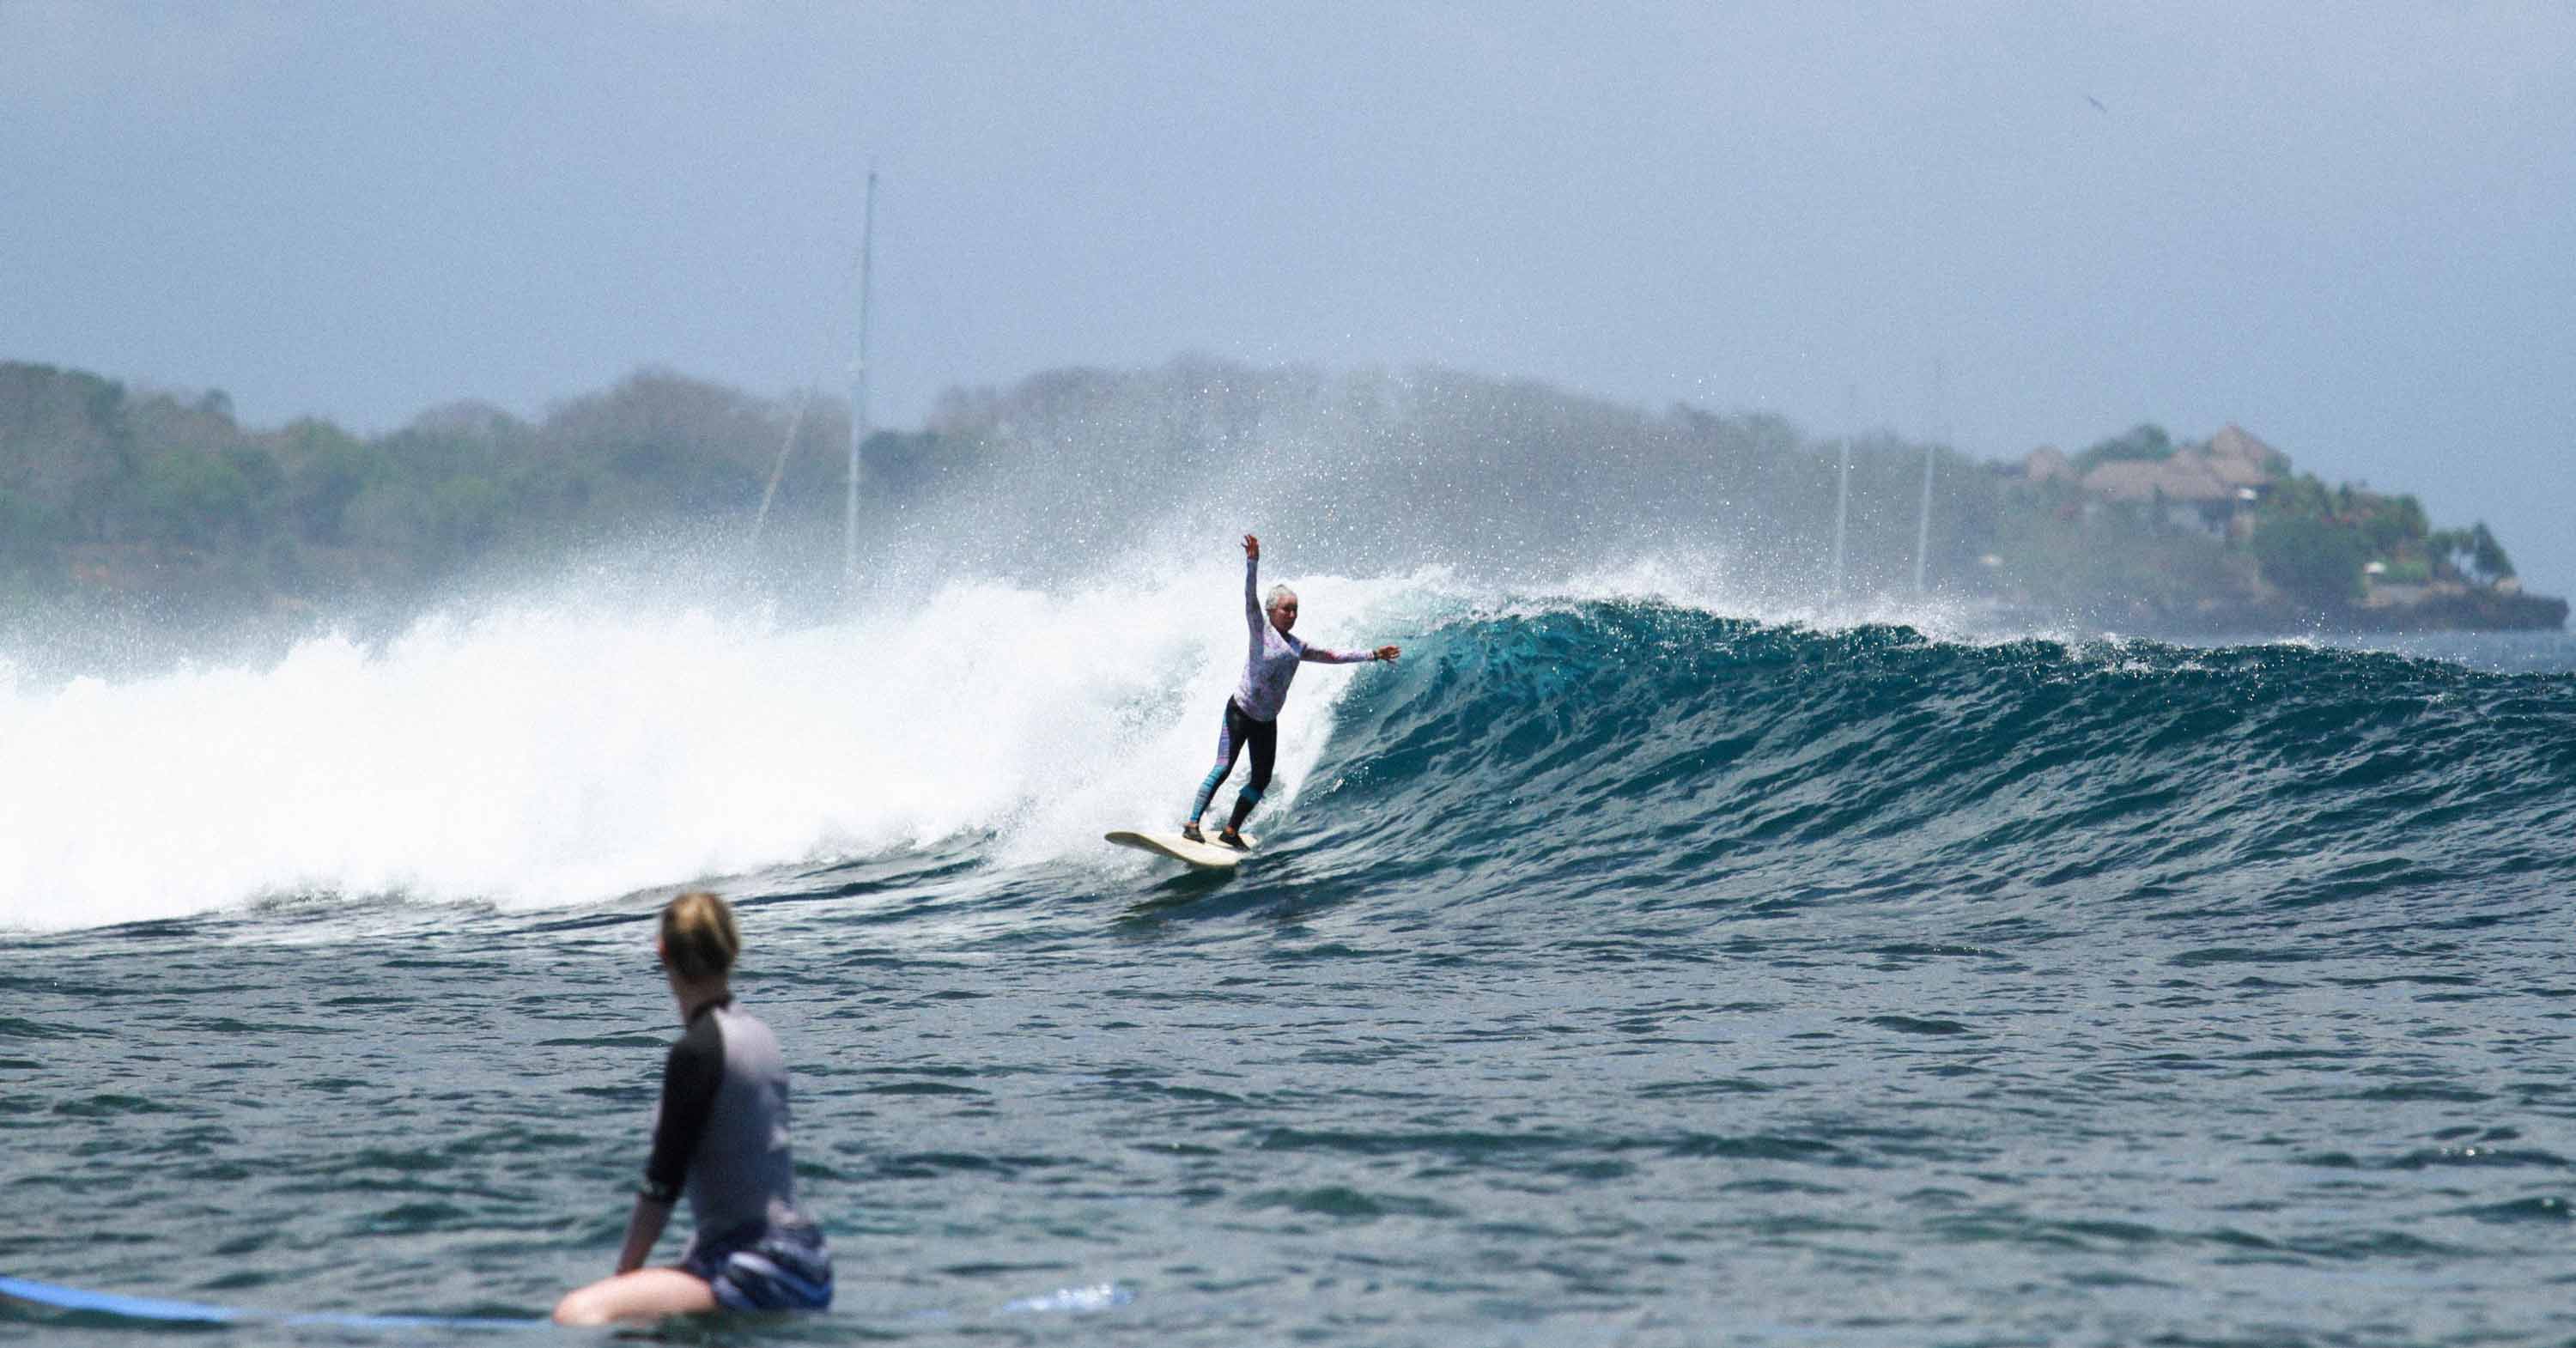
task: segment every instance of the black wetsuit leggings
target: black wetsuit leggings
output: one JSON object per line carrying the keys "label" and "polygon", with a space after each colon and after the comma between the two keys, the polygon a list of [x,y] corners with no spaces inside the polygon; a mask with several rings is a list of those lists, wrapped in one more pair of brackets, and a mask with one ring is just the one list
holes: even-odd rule
{"label": "black wetsuit leggings", "polygon": [[1228,826],[1238,831],[1271,782],[1277,747],[1277,726],[1275,721],[1258,721],[1246,714],[1231,696],[1226,704],[1215,766],[1205,778],[1195,800],[1190,818],[1196,822],[1204,813],[1219,786],[1231,772],[1243,748],[1248,744],[1253,754],[1249,778],[1237,797]]}

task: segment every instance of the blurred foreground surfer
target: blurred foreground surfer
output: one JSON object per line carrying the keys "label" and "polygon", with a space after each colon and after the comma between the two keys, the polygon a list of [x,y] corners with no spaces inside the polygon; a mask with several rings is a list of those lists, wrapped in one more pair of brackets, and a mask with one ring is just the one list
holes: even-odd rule
{"label": "blurred foreground surfer", "polygon": [[[766,1025],[734,1005],[728,977],[741,943],[731,908],[712,893],[694,892],[675,897],[661,914],[655,948],[687,1032],[669,1050],[654,1140],[614,1276],[569,1293],[553,1312],[557,1323],[587,1325],[717,1310],[819,1310],[831,1303],[832,1273],[824,1236],[795,1206],[788,1134],[788,1074],[777,1043]],[[676,1267],[642,1268],[682,1192],[689,1198],[695,1230]]]}
{"label": "blurred foreground surfer", "polygon": [[1248,533],[1241,543],[1246,557],[1244,603],[1249,636],[1247,663],[1238,688],[1226,705],[1214,767],[1203,781],[1181,835],[1194,842],[1205,842],[1199,822],[1247,742],[1253,751],[1250,776],[1236,799],[1229,822],[1220,830],[1217,842],[1240,849],[1246,846],[1239,830],[1271,782],[1277,738],[1276,720],[1300,662],[1347,663],[1397,660],[1400,649],[1390,644],[1371,651],[1342,652],[1307,645],[1289,634],[1299,615],[1298,597],[1286,586],[1274,586],[1265,602],[1258,596],[1259,539]]}

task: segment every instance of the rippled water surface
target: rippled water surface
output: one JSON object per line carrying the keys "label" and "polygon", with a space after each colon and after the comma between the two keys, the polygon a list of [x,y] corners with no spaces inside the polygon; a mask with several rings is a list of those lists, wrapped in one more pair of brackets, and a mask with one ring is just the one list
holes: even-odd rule
{"label": "rippled water surface", "polygon": [[[1300,695],[1315,739],[1256,859],[1231,878],[1178,877],[1105,846],[1032,845],[1029,818],[725,878],[747,933],[737,992],[777,1029],[794,1067],[799,1183],[836,1249],[841,1301],[827,1317],[679,1330],[687,1340],[915,1344],[2540,1343],[2576,1337],[2569,902],[2576,880],[2576,679],[2519,655],[2492,665],[2327,649],[1939,643],[1893,628],[1824,634],[1615,603],[1429,624],[1398,671]],[[675,1016],[652,962],[650,918],[674,881],[612,900],[533,907],[316,890],[243,908],[16,934],[0,974],[1,1272],[94,1288],[283,1309],[533,1316],[613,1260]],[[133,1323],[0,1310],[0,1335],[102,1344],[155,1337]],[[264,1326],[212,1331],[218,1342],[445,1338],[444,1334]]]}

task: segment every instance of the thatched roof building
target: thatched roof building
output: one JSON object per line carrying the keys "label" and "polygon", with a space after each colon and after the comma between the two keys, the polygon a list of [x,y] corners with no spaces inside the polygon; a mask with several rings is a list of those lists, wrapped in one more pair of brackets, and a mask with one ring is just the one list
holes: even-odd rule
{"label": "thatched roof building", "polygon": [[2162,460],[2122,459],[2099,464],[2081,480],[2085,490],[2112,500],[2145,501],[2160,495],[2169,502],[2213,504],[2237,499],[2241,489],[2258,489],[2287,472],[2288,457],[2231,423],[2215,435],[2206,446],[2184,446]]}

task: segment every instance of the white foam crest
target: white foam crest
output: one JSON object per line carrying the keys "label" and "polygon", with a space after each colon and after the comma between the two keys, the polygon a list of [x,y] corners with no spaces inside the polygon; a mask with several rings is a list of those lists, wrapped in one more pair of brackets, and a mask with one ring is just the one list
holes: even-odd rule
{"label": "white foam crest", "polygon": [[1904,595],[1862,591],[1838,597],[1797,584],[1762,578],[1749,558],[1714,549],[1700,552],[1665,552],[1577,570],[1558,583],[1478,600],[1479,612],[1496,617],[1554,611],[1585,603],[1647,603],[1816,632],[1843,632],[1862,627],[1903,626],[1938,642],[1981,647],[2039,638],[2072,646],[2121,638],[2061,619],[2047,620],[1946,594]]}
{"label": "white foam crest", "polygon": [[[1222,702],[1242,667],[1240,572],[1220,561],[1174,573],[1142,570],[1059,595],[994,581],[959,581],[916,609],[785,631],[760,614],[684,605],[612,608],[556,600],[431,617],[378,651],[335,637],[304,642],[273,666],[195,669],[123,682],[84,678],[53,689],[0,680],[0,736],[22,768],[0,780],[0,925],[58,929],[191,914],[287,894],[398,895],[530,907],[575,903],[808,859],[869,855],[987,832],[1005,865],[1076,856],[1111,864],[1105,828],[1176,822],[1211,758]],[[1351,671],[1310,666],[1282,723],[1281,778],[1264,810],[1275,820],[1329,738],[1331,698]],[[1360,644],[1351,619],[1402,583],[1301,579],[1313,641]]]}

